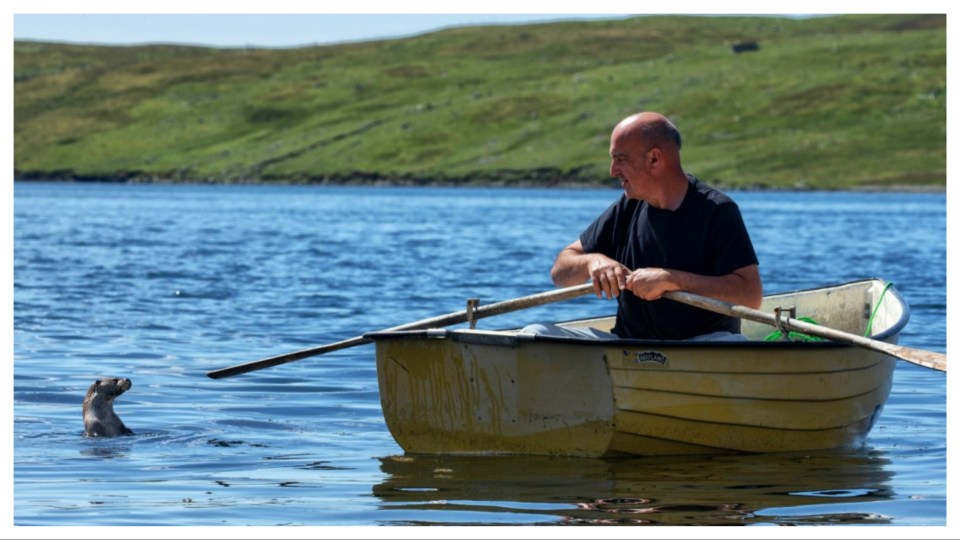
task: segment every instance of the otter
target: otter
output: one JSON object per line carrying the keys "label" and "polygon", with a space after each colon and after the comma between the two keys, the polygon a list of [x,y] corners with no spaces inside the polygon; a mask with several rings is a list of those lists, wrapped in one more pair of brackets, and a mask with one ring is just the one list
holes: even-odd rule
{"label": "otter", "polygon": [[83,403],[84,437],[111,437],[121,435],[134,435],[133,431],[126,427],[113,409],[113,400],[132,387],[132,382],[125,378],[101,378],[93,383],[87,392]]}

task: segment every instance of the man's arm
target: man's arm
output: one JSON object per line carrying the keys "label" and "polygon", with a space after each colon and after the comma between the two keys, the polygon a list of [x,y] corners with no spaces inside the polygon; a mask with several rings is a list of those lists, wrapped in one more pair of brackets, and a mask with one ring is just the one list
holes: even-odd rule
{"label": "man's arm", "polygon": [[762,284],[757,264],[742,267],[729,274],[721,276],[708,276],[677,270],[657,268],[641,268],[627,275],[625,289],[646,300],[657,300],[666,292],[680,290],[756,309],[760,307],[762,299]]}
{"label": "man's arm", "polygon": [[597,296],[618,297],[621,291],[628,290],[637,296],[646,300],[660,299],[664,292],[679,290],[757,309],[762,301],[762,284],[757,265],[748,265],[722,276],[707,276],[678,270],[657,268],[642,268],[632,272],[628,268],[603,254],[584,252],[581,242],[577,240],[562,250],[558,255],[551,271],[551,277],[555,285],[562,287],[575,286],[591,278]]}

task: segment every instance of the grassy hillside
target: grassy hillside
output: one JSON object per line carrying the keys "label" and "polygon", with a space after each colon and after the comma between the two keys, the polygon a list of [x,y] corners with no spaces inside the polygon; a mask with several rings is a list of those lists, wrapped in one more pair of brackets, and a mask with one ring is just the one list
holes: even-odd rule
{"label": "grassy hillside", "polygon": [[[738,17],[642,17],[626,20],[452,29],[408,39],[291,49],[222,49],[174,46],[85,46],[19,41],[15,43],[15,172],[18,177],[86,177],[220,181],[379,181],[422,179],[463,182],[572,181],[607,184],[608,132],[619,119],[638,110],[656,110],[669,116],[684,134],[683,166],[703,179],[725,185],[845,188],[863,186],[944,186],[946,182],[946,17],[942,15],[861,15],[797,20]],[[757,40],[759,51],[733,54],[731,42]]]}

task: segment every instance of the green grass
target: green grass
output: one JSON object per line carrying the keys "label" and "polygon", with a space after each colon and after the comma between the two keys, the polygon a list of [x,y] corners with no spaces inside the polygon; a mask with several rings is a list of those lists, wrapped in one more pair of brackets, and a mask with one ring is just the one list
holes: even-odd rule
{"label": "green grass", "polygon": [[[867,186],[946,186],[946,18],[942,15],[860,15],[805,19],[730,17],[642,17],[626,20],[452,29],[408,39],[292,49],[221,49],[175,46],[106,47],[16,41],[15,46],[15,169],[18,177],[66,176],[154,178],[193,181],[359,181],[374,178],[512,183],[521,181],[607,183],[609,129],[624,116],[645,109],[669,115],[684,135],[683,166],[705,180],[729,186],[852,188]],[[758,40],[758,52],[733,54],[728,45],[739,40]]]}

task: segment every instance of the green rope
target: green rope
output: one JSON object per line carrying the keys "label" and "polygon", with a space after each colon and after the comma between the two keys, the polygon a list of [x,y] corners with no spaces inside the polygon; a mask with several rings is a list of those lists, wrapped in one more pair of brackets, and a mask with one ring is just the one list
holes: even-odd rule
{"label": "green rope", "polygon": [[872,326],[874,318],[882,304],[883,298],[887,291],[894,283],[891,282],[886,285],[881,294],[872,313],[871,313],[864,336],[869,337],[872,333]]}
{"label": "green rope", "polygon": [[[786,339],[793,341],[809,341],[807,342],[823,341],[823,339],[818,337],[797,332],[789,331],[786,337]],[[764,338],[764,341],[776,341],[784,338],[783,332],[778,329]],[[797,320],[819,325],[819,323],[810,317],[799,317]]]}

